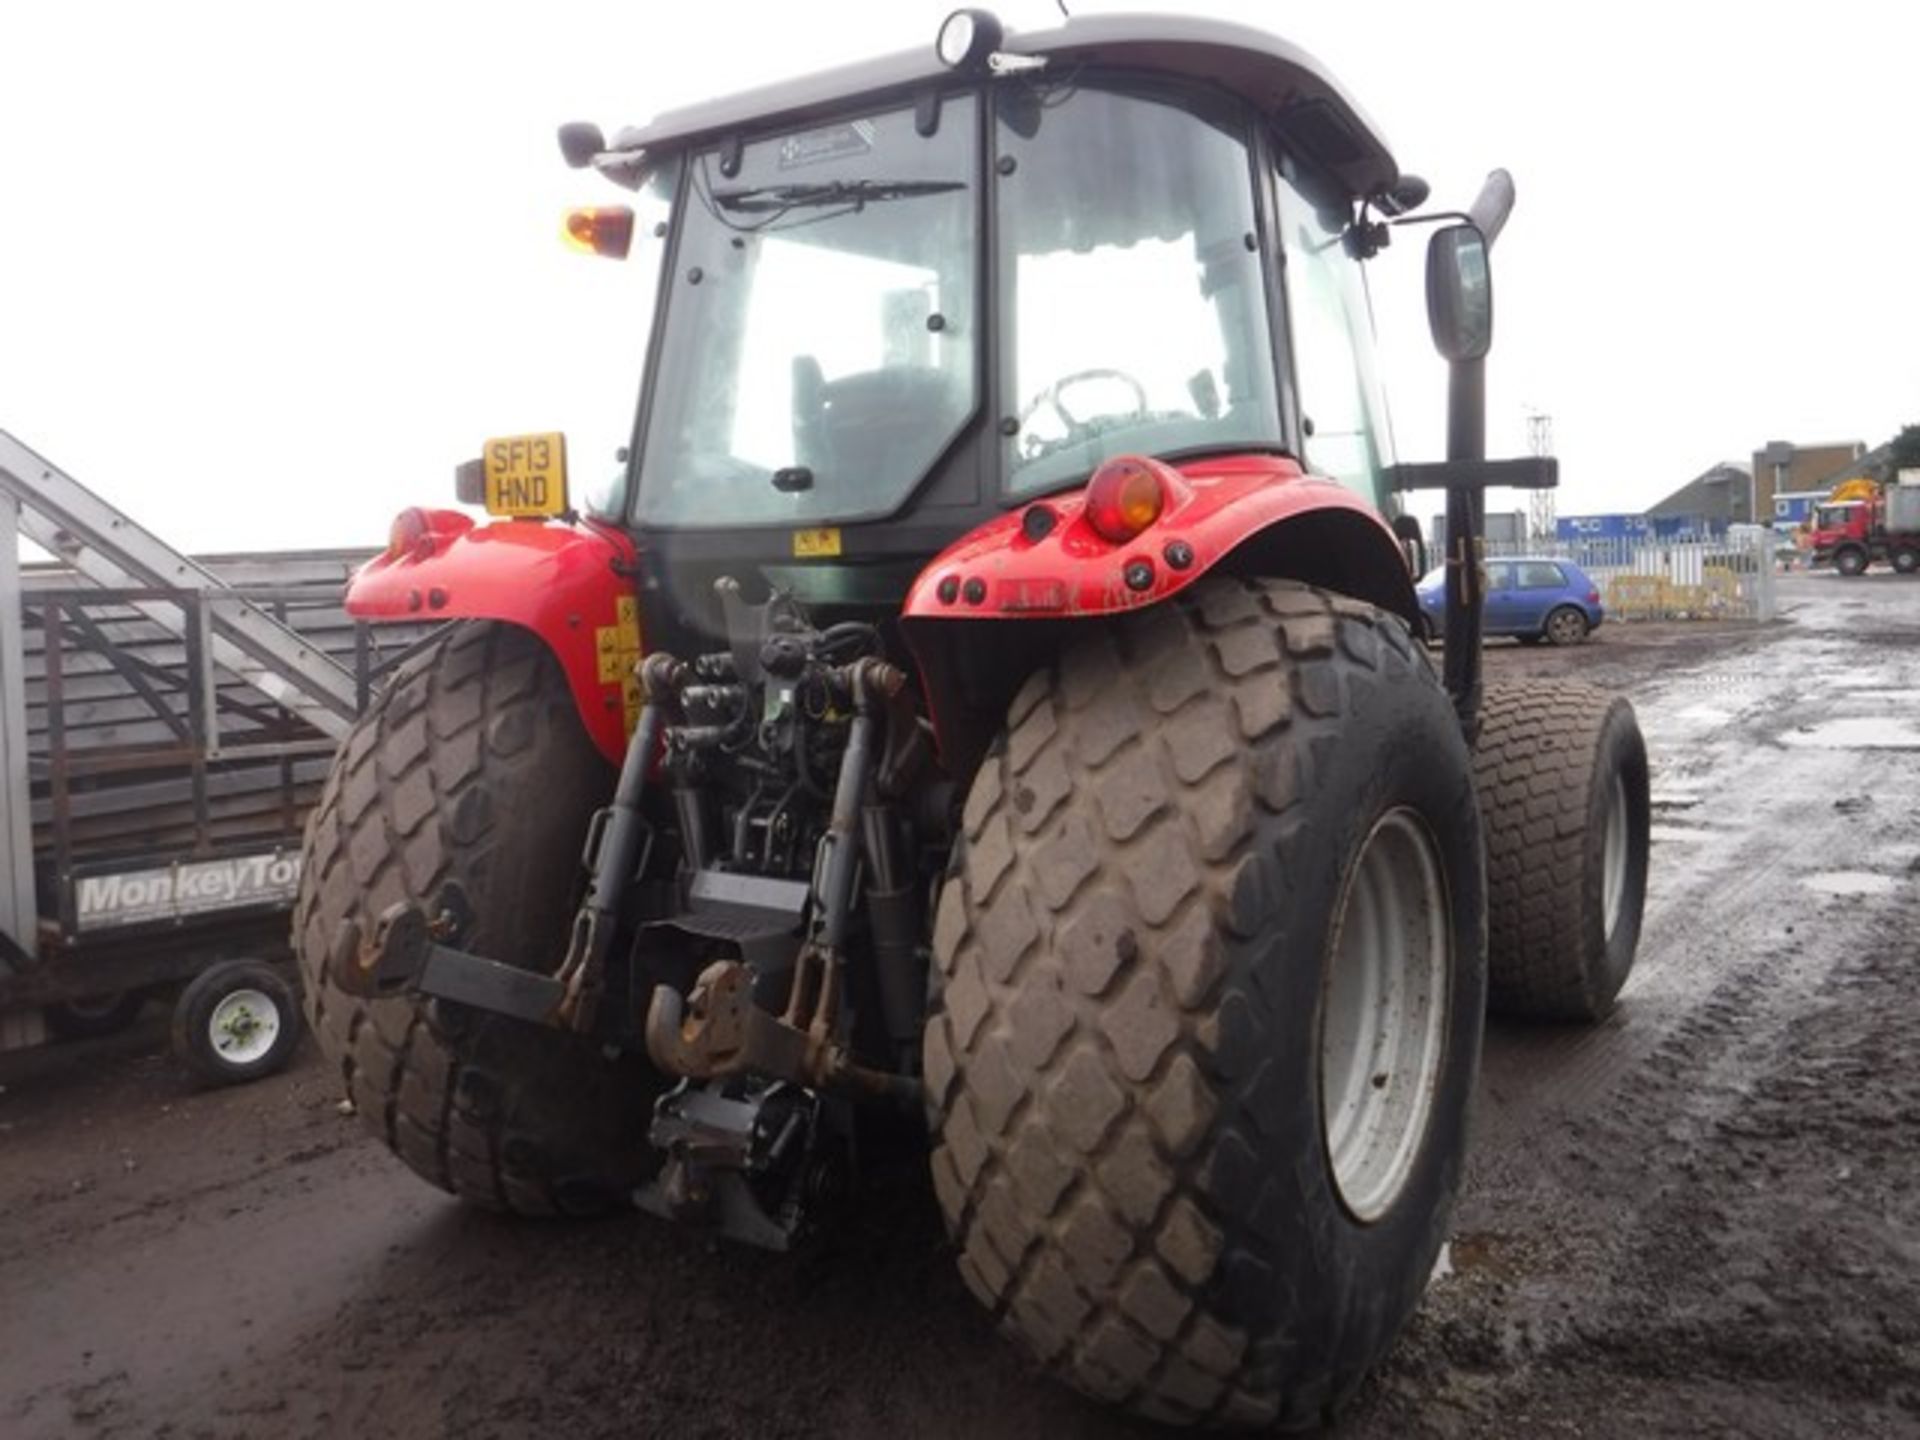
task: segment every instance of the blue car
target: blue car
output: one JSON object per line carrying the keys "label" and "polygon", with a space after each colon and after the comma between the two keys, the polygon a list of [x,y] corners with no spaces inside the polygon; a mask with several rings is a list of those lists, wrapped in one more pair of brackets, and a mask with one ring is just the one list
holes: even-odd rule
{"label": "blue car", "polygon": [[[1484,633],[1489,636],[1508,635],[1530,644],[1545,639],[1559,646],[1581,643],[1603,621],[1604,611],[1598,586],[1575,564],[1563,559],[1519,557],[1487,561],[1488,590],[1484,614]],[[1430,572],[1416,586],[1425,639],[1437,639],[1444,634],[1445,577],[1443,568]]]}

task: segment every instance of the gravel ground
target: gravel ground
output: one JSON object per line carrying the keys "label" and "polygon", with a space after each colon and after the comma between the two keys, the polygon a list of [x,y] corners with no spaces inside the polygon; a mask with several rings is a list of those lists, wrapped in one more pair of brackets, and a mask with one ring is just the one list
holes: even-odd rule
{"label": "gravel ground", "polygon": [[[1571,675],[1633,694],[1655,758],[1655,871],[1639,965],[1619,1014],[1595,1030],[1494,1027],[1487,1042],[1473,1160],[1447,1263],[1405,1338],[1339,1424],[1341,1435],[1920,1435],[1920,1007],[1914,1004],[1920,913],[1920,584],[1788,579],[1785,623],[1770,627],[1610,626],[1575,651],[1490,647],[1492,672]],[[781,1261],[636,1217],[582,1226],[520,1224],[462,1209],[362,1140],[310,1044],[287,1075],[241,1091],[196,1092],[166,1058],[159,1016],[124,1037],[0,1057],[0,1436],[500,1436],[1108,1436],[1148,1434],[1034,1378],[991,1332],[954,1275],[927,1189],[912,1165],[873,1177],[851,1221],[824,1254]]]}

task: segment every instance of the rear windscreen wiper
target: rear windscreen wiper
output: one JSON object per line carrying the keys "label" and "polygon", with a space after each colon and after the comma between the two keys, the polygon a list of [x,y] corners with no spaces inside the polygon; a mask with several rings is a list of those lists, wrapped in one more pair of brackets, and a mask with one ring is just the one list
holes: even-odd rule
{"label": "rear windscreen wiper", "polygon": [[903,181],[857,180],[804,185],[766,186],[713,194],[713,202],[721,209],[738,214],[775,214],[794,209],[833,205],[845,205],[857,210],[867,203],[948,192],[964,188],[965,181]]}

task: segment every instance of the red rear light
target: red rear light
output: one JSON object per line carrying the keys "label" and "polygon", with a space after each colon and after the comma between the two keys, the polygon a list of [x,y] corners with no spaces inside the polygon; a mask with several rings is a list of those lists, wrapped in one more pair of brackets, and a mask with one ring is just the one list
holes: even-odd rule
{"label": "red rear light", "polygon": [[1119,546],[1132,540],[1159,519],[1167,500],[1167,489],[1152,461],[1130,456],[1107,461],[1095,472],[1088,487],[1085,514],[1089,525],[1104,539]]}
{"label": "red rear light", "polygon": [[434,535],[426,512],[417,506],[400,511],[391,524],[386,555],[392,559],[411,557],[424,558],[432,554],[434,547]]}
{"label": "red rear light", "polygon": [[1596,605],[1600,603],[1601,597],[1600,593],[1597,588],[1590,588],[1586,597],[1587,603]]}

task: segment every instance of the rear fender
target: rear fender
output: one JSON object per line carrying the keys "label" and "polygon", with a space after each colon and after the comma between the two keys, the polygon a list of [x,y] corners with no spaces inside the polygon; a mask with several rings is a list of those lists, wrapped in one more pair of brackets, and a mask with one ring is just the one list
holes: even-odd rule
{"label": "rear fender", "polygon": [[519,625],[541,637],[560,664],[588,734],[613,764],[620,764],[641,703],[635,667],[641,644],[634,584],[635,554],[631,541],[618,530],[590,522],[570,526],[508,519],[479,527],[457,510],[418,511],[426,532],[406,551],[384,553],[361,568],[348,584],[345,606],[350,615],[366,621],[484,619]]}
{"label": "rear fender", "polygon": [[[1417,626],[1419,610],[1405,554],[1384,518],[1360,496],[1336,482],[1308,475],[1287,456],[1249,455],[1201,460],[1167,471],[1168,503],[1160,518],[1131,543],[1116,546],[1098,535],[1086,521],[1084,492],[1050,496],[982,525],[942,552],[916,579],[903,609],[904,629],[920,667],[928,704],[948,767],[955,775],[969,774],[1000,725],[1015,687],[1086,621],[1156,606],[1215,572],[1296,579],[1371,603]],[[1050,528],[1027,521],[1027,511],[1043,506],[1053,514]],[[1127,569],[1142,562],[1152,571],[1129,582]]]}

